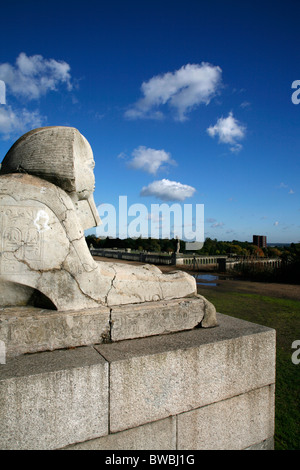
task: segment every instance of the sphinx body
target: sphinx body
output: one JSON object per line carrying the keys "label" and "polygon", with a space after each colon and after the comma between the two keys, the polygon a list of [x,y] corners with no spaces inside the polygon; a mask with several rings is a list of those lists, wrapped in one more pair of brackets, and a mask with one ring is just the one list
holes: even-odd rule
{"label": "sphinx body", "polygon": [[0,180],[0,306],[24,305],[34,302],[51,306],[61,311],[73,309],[92,308],[98,305],[115,305],[181,298],[196,294],[196,283],[193,277],[183,272],[164,274],[155,266],[147,265],[139,267],[117,263],[97,262],[92,257],[85,241],[84,230],[97,225],[100,221],[93,198],[95,180],[93,172],[94,161],[91,149],[85,138],[75,128],[61,127],[35,129],[21,137],[12,147],[2,162]]}

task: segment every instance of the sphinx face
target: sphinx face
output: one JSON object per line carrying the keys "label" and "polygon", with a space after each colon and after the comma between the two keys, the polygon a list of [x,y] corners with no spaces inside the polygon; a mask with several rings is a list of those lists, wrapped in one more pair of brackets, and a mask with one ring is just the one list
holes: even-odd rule
{"label": "sphinx face", "polygon": [[80,134],[80,139],[75,148],[74,153],[75,190],[69,194],[73,202],[83,230],[86,230],[102,224],[95,204],[93,195],[95,188],[95,180],[94,171],[95,163],[92,150],[86,138]]}
{"label": "sphinx face", "polygon": [[95,186],[95,180],[94,171],[95,163],[92,150],[89,143],[85,137],[81,135],[81,139],[80,144],[76,146],[75,151],[74,159],[75,179],[75,189],[77,196],[78,200],[86,200],[90,199],[94,192]]}
{"label": "sphinx face", "polygon": [[85,230],[101,224],[93,197],[95,186],[94,168],[95,164],[92,149],[86,138],[75,128],[56,126],[35,129],[23,135],[11,148],[4,158],[0,174],[7,174],[18,173],[21,167],[24,173],[36,176],[52,183],[64,190],[71,199],[82,227]]}

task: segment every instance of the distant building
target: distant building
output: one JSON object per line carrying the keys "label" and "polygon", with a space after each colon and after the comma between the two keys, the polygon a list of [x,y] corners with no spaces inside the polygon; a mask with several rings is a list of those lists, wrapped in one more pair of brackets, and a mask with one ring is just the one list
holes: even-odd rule
{"label": "distant building", "polygon": [[258,235],[253,235],[253,244],[261,248],[266,248],[267,246],[267,238],[266,236]]}

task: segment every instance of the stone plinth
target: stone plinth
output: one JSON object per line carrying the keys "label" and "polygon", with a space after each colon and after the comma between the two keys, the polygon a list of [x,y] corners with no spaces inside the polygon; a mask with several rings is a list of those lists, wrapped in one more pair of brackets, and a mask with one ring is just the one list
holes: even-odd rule
{"label": "stone plinth", "polygon": [[8,359],[7,364],[0,367],[0,449],[55,449],[72,443],[107,435],[108,431],[108,363],[92,348],[86,348],[29,355]]}
{"label": "stone plinth", "polygon": [[275,339],[275,331],[265,327],[218,314],[218,327],[209,329],[198,328],[181,332],[60,351],[54,351],[8,358],[6,365],[0,365],[0,449],[7,449],[179,449],[241,449],[272,448],[274,429]]}
{"label": "stone plinth", "polygon": [[11,307],[0,310],[0,340],[5,342],[7,357],[16,356],[21,354],[66,348],[99,344],[103,342],[114,341],[164,334],[192,329],[197,326],[210,327],[217,326],[216,318],[214,309],[209,310],[207,301],[200,295],[195,297],[165,301],[148,302],[140,304],[118,306],[110,308],[103,306],[97,308],[60,312],[30,307]]}
{"label": "stone plinth", "polygon": [[207,314],[207,302],[200,296],[197,297],[164,301],[152,302],[141,304],[119,306],[111,308],[111,341],[118,341],[128,339],[141,338],[151,336],[165,334],[192,329],[198,326],[207,327],[213,327],[217,325],[216,317],[213,311],[212,315]]}
{"label": "stone plinth", "polygon": [[8,357],[18,356],[27,353],[31,353],[96,344],[100,343],[110,335],[110,327],[109,322],[110,312],[109,308],[105,307],[75,311],[59,312],[51,310],[40,309],[32,307],[12,307],[0,310],[0,338],[6,345],[6,353]]}
{"label": "stone plinth", "polygon": [[221,316],[219,320],[220,327],[208,330],[194,330],[183,333],[96,346],[97,351],[110,363],[110,402],[111,406],[110,429],[115,432],[202,407],[275,383],[274,355],[275,341],[274,332],[263,327],[229,317]]}

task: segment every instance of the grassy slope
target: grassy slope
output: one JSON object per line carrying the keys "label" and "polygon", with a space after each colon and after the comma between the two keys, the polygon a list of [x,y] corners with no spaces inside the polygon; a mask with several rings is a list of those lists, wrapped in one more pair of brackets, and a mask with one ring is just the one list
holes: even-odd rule
{"label": "grassy slope", "polygon": [[291,356],[294,351],[291,347],[293,341],[300,340],[300,302],[296,300],[285,299],[250,293],[237,292],[232,290],[226,291],[226,287],[221,289],[201,286],[199,292],[214,304],[219,312],[276,329],[277,335],[276,394],[275,445],[276,450],[289,450],[296,449],[300,451],[300,366],[292,363]]}

